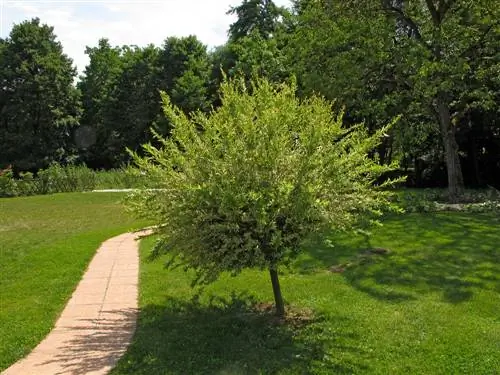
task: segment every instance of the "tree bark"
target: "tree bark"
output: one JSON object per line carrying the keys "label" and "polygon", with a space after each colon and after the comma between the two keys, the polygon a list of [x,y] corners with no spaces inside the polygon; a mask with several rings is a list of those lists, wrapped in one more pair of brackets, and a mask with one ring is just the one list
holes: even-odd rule
{"label": "tree bark", "polygon": [[464,187],[463,176],[459,158],[458,149],[455,133],[455,128],[451,121],[451,116],[449,106],[442,98],[437,98],[437,111],[440,125],[440,129],[445,152],[448,180],[449,202],[456,203],[464,191]]}
{"label": "tree bark", "polygon": [[285,309],[283,300],[279,281],[278,272],[276,268],[270,268],[269,271],[271,279],[273,290],[274,297],[275,301],[276,315],[282,318],[285,314]]}

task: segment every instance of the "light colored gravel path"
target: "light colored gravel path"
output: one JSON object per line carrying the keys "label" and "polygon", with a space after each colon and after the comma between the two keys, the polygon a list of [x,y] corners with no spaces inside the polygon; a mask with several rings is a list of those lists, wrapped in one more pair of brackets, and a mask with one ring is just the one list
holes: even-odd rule
{"label": "light colored gravel path", "polygon": [[138,278],[139,262],[137,238],[147,232],[123,234],[105,241],[97,251],[81,281],[49,335],[25,358],[19,361],[3,372],[2,375],[51,375],[70,374],[74,375],[105,374],[111,370],[126,350],[135,330],[138,307]]}

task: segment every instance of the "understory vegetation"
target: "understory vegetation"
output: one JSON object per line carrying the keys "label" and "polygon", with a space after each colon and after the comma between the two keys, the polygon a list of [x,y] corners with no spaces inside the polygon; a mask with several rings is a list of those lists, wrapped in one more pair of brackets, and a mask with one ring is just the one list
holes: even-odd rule
{"label": "understory vegetation", "polygon": [[[52,327],[100,243],[119,233],[154,224],[154,235],[141,243],[140,315],[133,342],[111,374],[326,374],[457,374],[492,375],[500,370],[500,7],[493,0],[291,0],[289,8],[277,6],[272,0],[243,0],[227,12],[235,17],[225,44],[209,47],[195,36],[167,37],[161,46],[113,46],[105,36],[86,48],[89,64],[79,73],[52,28],[37,18],[14,24],[0,45],[0,372],[31,351]],[[128,194],[93,191],[105,189],[128,189]]]}
{"label": "understory vegetation", "polygon": [[89,168],[84,165],[72,165],[62,166],[58,164],[53,164],[46,169],[40,170],[35,174],[28,172],[20,173],[19,177],[15,178],[11,168],[0,171],[0,197],[11,197],[50,194],[66,192],[78,192],[107,189],[122,189],[145,188],[152,188],[156,186],[154,179],[141,173],[138,169],[130,166],[123,167],[118,169],[96,171]]}

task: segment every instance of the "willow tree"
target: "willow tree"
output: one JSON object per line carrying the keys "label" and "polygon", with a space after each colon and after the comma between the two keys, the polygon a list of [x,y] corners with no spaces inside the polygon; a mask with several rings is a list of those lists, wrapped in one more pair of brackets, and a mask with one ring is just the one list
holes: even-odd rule
{"label": "willow tree", "polygon": [[222,84],[222,106],[208,114],[198,113],[187,116],[172,104],[167,96],[163,96],[165,113],[174,125],[170,138],[158,137],[162,147],[144,146],[145,156],[132,155],[143,172],[162,181],[159,190],[133,193],[130,198],[130,208],[159,225],[156,230],[160,237],[154,250],[156,254],[171,253],[174,259],[197,271],[195,284],[212,282],[224,271],[235,275],[245,268],[256,267],[269,271],[278,315],[283,315],[285,310],[278,277],[278,268],[300,254],[302,241],[314,232],[331,227],[342,230],[350,230],[374,221],[382,209],[390,206],[388,200],[390,193],[386,188],[389,182],[377,185],[375,181],[391,167],[381,165],[367,155],[379,142],[387,127],[372,136],[367,135],[363,126],[344,128],[341,115],[332,117],[331,104],[318,96],[303,101],[297,98],[295,84],[273,85],[265,80],[257,80],[248,88],[241,78]]}

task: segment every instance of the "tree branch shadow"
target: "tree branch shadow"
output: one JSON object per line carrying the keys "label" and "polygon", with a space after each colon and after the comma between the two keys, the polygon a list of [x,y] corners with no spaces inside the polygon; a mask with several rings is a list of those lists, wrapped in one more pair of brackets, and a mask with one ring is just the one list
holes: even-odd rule
{"label": "tree branch shadow", "polygon": [[[233,294],[229,299],[214,298],[206,305],[195,300],[189,301],[169,298],[164,304],[151,304],[141,308],[139,326],[130,349],[113,373],[154,374],[253,374],[295,373],[300,374],[310,373],[313,363],[320,361],[329,373],[351,373],[362,364],[351,362],[348,367],[326,360],[328,348],[336,344],[339,351],[359,351],[354,332],[342,338],[342,344],[333,337],[321,336],[321,318],[317,318],[307,327],[299,327],[278,322],[273,314],[253,308],[257,302],[251,297],[245,294],[237,295]],[[345,343],[348,338],[351,345]]]}
{"label": "tree branch shadow", "polygon": [[[500,292],[500,253],[498,246],[500,235],[495,228],[495,222],[500,224],[500,218],[491,215],[467,214],[446,214],[407,215],[389,218],[383,227],[377,230],[371,238],[364,236],[348,236],[329,233],[327,237],[334,246],[323,245],[318,239],[308,244],[305,261],[299,260],[295,266],[300,273],[308,273],[319,268],[327,269],[338,264],[347,265],[341,274],[353,287],[366,293],[377,299],[392,302],[400,302],[417,299],[424,293],[435,292],[440,293],[444,301],[451,303],[459,303],[470,300],[474,296],[474,291],[479,289]],[[390,254],[384,255],[360,256],[367,250],[375,247],[390,248]]]}

